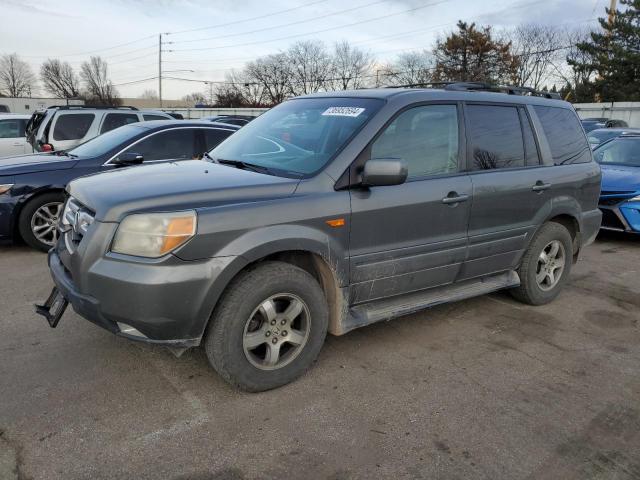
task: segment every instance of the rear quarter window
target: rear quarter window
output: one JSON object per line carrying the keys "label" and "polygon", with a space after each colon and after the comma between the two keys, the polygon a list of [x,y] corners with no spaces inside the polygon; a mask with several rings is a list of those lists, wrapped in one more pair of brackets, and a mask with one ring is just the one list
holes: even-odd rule
{"label": "rear quarter window", "polygon": [[95,114],[64,114],[58,116],[55,125],[53,135],[54,140],[62,141],[63,140],[76,140],[81,139],[85,136],[95,117]]}
{"label": "rear quarter window", "polygon": [[548,142],[554,162],[557,165],[580,163],[586,163],[592,161],[591,151],[577,115],[571,110],[566,108],[542,106],[534,106],[535,112],[539,119]]}
{"label": "rear quarter window", "polygon": [[151,114],[145,114],[143,115],[144,121],[145,121],[168,120],[170,119],[164,116]]}

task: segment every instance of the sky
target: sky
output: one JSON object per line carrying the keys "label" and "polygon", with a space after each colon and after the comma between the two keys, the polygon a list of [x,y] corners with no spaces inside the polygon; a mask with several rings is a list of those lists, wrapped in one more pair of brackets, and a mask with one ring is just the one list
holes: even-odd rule
{"label": "sky", "polygon": [[392,60],[399,53],[431,49],[437,39],[452,31],[459,19],[483,25],[491,25],[497,30],[507,29],[522,23],[554,24],[569,28],[586,28],[596,24],[596,18],[603,15],[607,0],[260,0],[0,0],[0,12],[3,19],[0,35],[0,54],[16,53],[38,71],[40,63],[47,58],[57,58],[69,62],[76,69],[91,55],[101,55],[108,63],[111,78],[122,97],[134,97],[149,89],[158,90],[158,79],[145,80],[158,75],[158,35],[163,33],[163,75],[196,80],[192,82],[163,79],[163,98],[172,99],[208,88],[204,81],[221,81],[231,69],[240,70],[246,62],[260,56],[282,51],[297,40],[321,40],[330,48],[336,41],[345,40],[372,53],[380,63]]}

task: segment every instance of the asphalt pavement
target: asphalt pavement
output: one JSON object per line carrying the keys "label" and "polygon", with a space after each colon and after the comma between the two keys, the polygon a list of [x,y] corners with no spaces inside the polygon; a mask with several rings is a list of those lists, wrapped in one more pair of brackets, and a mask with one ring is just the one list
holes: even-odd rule
{"label": "asphalt pavement", "polygon": [[147,346],[111,335],[68,310],[55,330],[33,312],[33,304],[46,298],[52,286],[44,255],[22,247],[0,247],[0,479],[168,479],[172,480],[271,479],[580,479],[640,479],[640,237],[605,234],[586,250],[573,270],[570,284],[553,304],[539,307],[521,305],[502,292],[432,309],[400,319],[367,327],[340,337],[329,337],[314,369],[295,383],[267,393],[249,394],[236,391],[216,376],[201,349],[192,349],[177,359],[165,348]]}

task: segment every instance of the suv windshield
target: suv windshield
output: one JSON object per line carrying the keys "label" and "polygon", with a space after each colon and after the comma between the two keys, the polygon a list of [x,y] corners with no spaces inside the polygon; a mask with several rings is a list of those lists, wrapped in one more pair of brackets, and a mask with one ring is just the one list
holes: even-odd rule
{"label": "suv windshield", "polygon": [[102,155],[119,146],[123,143],[141,133],[144,128],[140,126],[123,126],[100,135],[70,150],[68,153],[74,156],[83,157],[93,157]]}
{"label": "suv windshield", "polygon": [[312,175],[326,165],[333,157],[350,139],[379,109],[384,104],[382,100],[359,98],[336,98],[310,98],[286,101],[249,123],[209,153],[209,157],[216,161],[234,163],[260,167],[266,172],[284,176],[300,177]]}
{"label": "suv windshield", "polygon": [[597,162],[603,165],[611,164],[635,167],[640,167],[640,137],[619,137],[597,148],[594,152],[594,157]]}

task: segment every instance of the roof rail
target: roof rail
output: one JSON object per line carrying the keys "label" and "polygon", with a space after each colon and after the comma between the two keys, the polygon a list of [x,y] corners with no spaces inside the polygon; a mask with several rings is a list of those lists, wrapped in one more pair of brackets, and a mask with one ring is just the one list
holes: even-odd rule
{"label": "roof rail", "polygon": [[55,105],[47,107],[47,109],[69,110],[76,109],[119,109],[134,110],[138,110],[138,108],[131,106],[103,106],[81,105]]}
{"label": "roof rail", "polygon": [[390,87],[385,88],[442,88],[449,91],[480,91],[502,93],[513,95],[522,95],[535,96],[553,99],[562,99],[559,93],[542,91],[536,90],[530,87],[509,85],[504,86],[498,85],[494,85],[484,82],[427,82],[423,83],[409,84]]}

